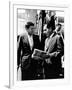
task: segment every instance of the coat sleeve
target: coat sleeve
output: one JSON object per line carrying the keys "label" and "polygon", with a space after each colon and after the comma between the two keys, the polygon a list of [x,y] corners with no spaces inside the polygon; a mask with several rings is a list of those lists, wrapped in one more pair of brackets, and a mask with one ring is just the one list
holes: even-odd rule
{"label": "coat sleeve", "polygon": [[22,44],[21,46],[22,42],[20,35],[19,38],[17,42],[17,66],[19,67],[21,59],[21,52]]}
{"label": "coat sleeve", "polygon": [[58,36],[57,41],[57,49],[58,55],[56,56],[60,56],[60,57],[64,55],[64,45],[63,40],[61,36]]}
{"label": "coat sleeve", "polygon": [[51,53],[50,52],[50,57],[61,57],[64,53],[64,45],[62,37],[59,35],[57,35],[56,40],[56,51],[55,51]]}

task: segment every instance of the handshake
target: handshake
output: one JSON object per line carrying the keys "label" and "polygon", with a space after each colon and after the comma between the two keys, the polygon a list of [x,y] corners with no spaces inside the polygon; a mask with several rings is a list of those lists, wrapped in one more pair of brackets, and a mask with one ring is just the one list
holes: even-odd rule
{"label": "handshake", "polygon": [[34,49],[34,51],[32,55],[32,58],[36,60],[43,60],[47,58],[49,58],[50,55],[48,54],[44,51],[36,49]]}

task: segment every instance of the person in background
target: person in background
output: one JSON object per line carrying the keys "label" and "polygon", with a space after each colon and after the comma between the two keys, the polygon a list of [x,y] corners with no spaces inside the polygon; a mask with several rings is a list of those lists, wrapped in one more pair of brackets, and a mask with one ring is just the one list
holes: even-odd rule
{"label": "person in background", "polygon": [[57,29],[56,30],[58,34],[60,34],[63,39],[64,39],[64,30],[63,26],[59,23],[56,25]]}
{"label": "person in background", "polygon": [[[62,37],[63,43],[64,45],[64,26],[62,24],[58,23],[56,26],[55,33],[56,31],[56,34],[60,35],[61,39]],[[61,58],[62,67],[61,70],[60,76],[63,77],[64,75],[64,53]]]}

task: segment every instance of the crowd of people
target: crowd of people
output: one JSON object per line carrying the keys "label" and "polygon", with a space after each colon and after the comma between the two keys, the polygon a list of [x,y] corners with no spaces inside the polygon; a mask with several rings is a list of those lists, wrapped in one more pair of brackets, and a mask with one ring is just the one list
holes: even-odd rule
{"label": "crowd of people", "polygon": [[[19,36],[18,35],[17,46],[17,71],[21,66],[21,70],[22,80],[30,80],[45,79],[49,79],[64,78],[64,70],[62,66],[62,59],[64,62],[64,32],[62,28],[62,25],[59,23],[55,24],[55,19],[54,14],[52,15],[51,16],[47,18],[47,14],[46,17],[43,19],[44,21],[42,25],[43,25],[43,33],[41,35],[41,41],[39,35],[35,35],[34,32],[35,28],[34,27],[34,23],[29,21],[25,26],[25,28],[27,32]],[[38,57],[34,57],[33,59],[32,55],[35,48],[36,49],[42,50],[46,52],[46,54],[41,57],[42,58]]]}

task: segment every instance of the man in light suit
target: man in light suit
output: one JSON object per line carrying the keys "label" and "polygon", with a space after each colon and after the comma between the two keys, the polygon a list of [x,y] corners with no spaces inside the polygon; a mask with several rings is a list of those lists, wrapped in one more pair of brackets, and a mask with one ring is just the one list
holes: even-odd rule
{"label": "man in light suit", "polygon": [[36,70],[36,66],[37,62],[36,61],[32,59],[32,56],[31,58],[34,48],[40,49],[39,48],[40,44],[39,37],[38,36],[33,34],[34,26],[35,25],[31,22],[27,22],[27,24],[25,26],[27,33],[26,33],[22,35],[20,35],[18,42],[18,46],[17,50],[18,48],[17,53],[17,59],[18,67],[21,63],[22,78],[22,80],[30,80],[35,79]]}
{"label": "man in light suit", "polygon": [[48,29],[47,34],[47,38],[45,42],[45,50],[47,53],[48,54],[42,57],[45,59],[44,70],[45,68],[45,78],[49,78],[47,79],[51,78],[49,79],[54,78],[59,78],[59,75],[61,71],[61,58],[64,53],[64,46],[63,41],[61,37],[61,36],[54,32],[53,28],[52,30],[52,25],[50,22],[47,26]]}

